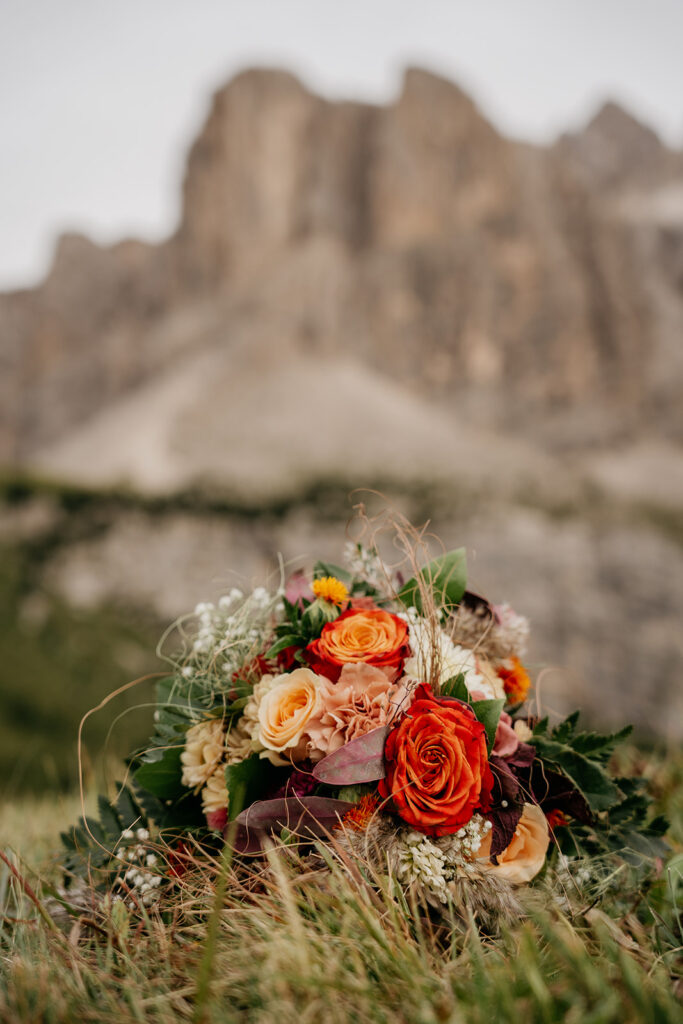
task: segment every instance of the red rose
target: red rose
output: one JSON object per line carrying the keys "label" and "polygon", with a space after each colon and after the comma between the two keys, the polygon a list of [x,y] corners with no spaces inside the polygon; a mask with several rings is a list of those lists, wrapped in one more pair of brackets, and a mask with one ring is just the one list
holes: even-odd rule
{"label": "red rose", "polygon": [[408,824],[429,836],[451,835],[468,822],[477,810],[488,811],[494,779],[488,762],[485,729],[468,706],[460,701],[445,698],[437,699],[430,687],[422,684],[417,688],[414,701],[398,726],[389,733],[385,747],[386,777],[378,783],[381,797],[391,798],[398,814]]}

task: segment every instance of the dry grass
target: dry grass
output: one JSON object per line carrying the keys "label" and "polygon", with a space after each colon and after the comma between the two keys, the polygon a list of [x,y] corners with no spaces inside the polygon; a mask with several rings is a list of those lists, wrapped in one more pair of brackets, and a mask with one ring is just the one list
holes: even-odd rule
{"label": "dry grass", "polygon": [[[622,881],[594,908],[583,902],[564,914],[550,905],[535,912],[511,932],[492,940],[446,917],[442,922],[409,905],[388,879],[375,876],[369,882],[357,871],[335,862],[330,870],[313,861],[302,862],[294,848],[280,845],[254,871],[228,869],[226,897],[216,916],[218,934],[210,951],[211,982],[206,1003],[197,1004],[199,965],[207,962],[207,925],[215,906],[216,864],[195,867],[182,879],[175,898],[162,915],[131,913],[121,904],[75,915],[65,930],[49,928],[15,878],[10,884],[5,870],[0,892],[8,919],[0,933],[0,1019],[3,1024],[89,1022],[100,1024],[137,1022],[200,1021],[222,1024],[234,1021],[286,1024],[360,1022],[484,1024],[561,1021],[600,1024],[651,1021],[655,1024],[672,1024],[681,1019],[675,988],[681,941],[679,910],[683,865],[680,853],[650,884]],[[2,809],[3,846],[11,839],[36,864],[53,842],[56,831],[74,816],[74,798],[45,798]],[[679,813],[682,761],[652,763],[649,769],[661,808]],[[46,895],[55,870],[48,865],[41,882],[19,863],[32,886]]]}

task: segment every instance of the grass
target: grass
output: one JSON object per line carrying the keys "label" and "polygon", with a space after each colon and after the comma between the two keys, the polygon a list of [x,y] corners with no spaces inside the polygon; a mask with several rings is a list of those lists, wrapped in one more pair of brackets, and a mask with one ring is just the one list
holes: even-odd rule
{"label": "grass", "polygon": [[[100,1024],[180,1021],[225,1024],[234,1021],[286,1024],[315,1022],[495,1024],[565,1022],[569,1024],[674,1024],[682,1019],[676,986],[680,966],[683,877],[681,797],[683,758],[649,759],[645,766],[660,809],[673,816],[673,853],[669,865],[645,881],[623,868],[598,905],[583,895],[567,913],[554,906],[542,888],[530,917],[496,939],[481,937],[474,928],[418,912],[384,877],[366,881],[358,870],[335,863],[331,870],[301,859],[293,847],[279,846],[254,869],[231,868],[226,897],[217,919],[209,998],[201,1008],[196,1003],[201,964],[207,960],[206,935],[215,903],[216,864],[197,866],[180,880],[178,895],[162,916],[131,913],[121,904],[74,916],[66,930],[50,929],[14,879],[12,903],[6,876],[0,872],[0,897],[20,923],[8,921],[0,933],[0,1020],[3,1024],[89,1022]],[[56,865],[44,857],[57,832],[75,813],[73,797],[51,807],[45,799],[28,798],[18,808],[0,811],[0,832],[43,869],[40,877],[16,860],[36,892],[48,893]],[[633,749],[623,754],[624,763],[641,764],[643,755]]]}

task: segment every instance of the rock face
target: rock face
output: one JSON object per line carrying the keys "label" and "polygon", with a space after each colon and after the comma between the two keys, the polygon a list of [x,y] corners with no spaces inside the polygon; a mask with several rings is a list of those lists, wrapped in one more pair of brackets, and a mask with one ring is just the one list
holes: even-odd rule
{"label": "rock face", "polygon": [[[189,154],[180,226],[158,247],[130,240],[106,249],[73,234],[60,239],[50,275],[37,289],[0,296],[0,462],[102,489],[81,506],[65,492],[59,522],[42,521],[42,498],[18,512],[0,500],[0,543],[28,544],[44,560],[25,588],[77,605],[126,604],[167,618],[212,595],[232,568],[252,580],[274,566],[278,550],[288,559],[322,552],[337,560],[346,507],[340,498],[332,513],[314,502],[287,505],[281,494],[310,493],[321,479],[385,489],[433,524],[447,544],[468,544],[476,587],[532,616],[534,629],[533,669],[560,663],[568,674],[546,673],[542,691],[550,707],[583,705],[603,723],[637,719],[642,730],[680,738],[683,583],[681,511],[683,507],[683,158],[622,110],[609,104],[583,131],[544,149],[503,139],[456,85],[420,70],[409,70],[397,101],[386,107],[324,101],[286,72],[246,71],[217,93],[206,123]],[[122,482],[135,494],[113,496],[106,489]],[[188,509],[188,493],[205,503]]]}
{"label": "rock face", "polygon": [[286,72],[244,72],[216,94],[209,117],[189,155],[181,223],[172,238],[157,247],[131,241],[103,249],[76,235],[60,239],[51,273],[38,289],[0,296],[0,461],[24,463],[191,353],[214,346],[228,368],[239,343],[252,349],[255,362],[265,364],[288,345],[303,353],[351,358],[457,413],[468,422],[520,434],[539,434],[549,447],[607,444],[649,432],[680,441],[682,424],[677,401],[683,379],[683,229],[647,213],[653,189],[682,186],[681,156],[667,151],[654,134],[614,106],[607,106],[579,137],[565,138],[549,151],[521,145],[501,137],[457,86],[423,71],[409,69],[397,102],[385,108],[320,100]]}

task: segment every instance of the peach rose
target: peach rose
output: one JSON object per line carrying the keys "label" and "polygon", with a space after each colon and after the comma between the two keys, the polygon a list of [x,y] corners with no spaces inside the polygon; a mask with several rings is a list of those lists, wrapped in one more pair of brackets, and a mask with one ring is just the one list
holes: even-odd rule
{"label": "peach rose", "polygon": [[391,683],[383,671],[366,663],[344,664],[337,682],[322,678],[320,686],[321,710],[308,724],[306,731],[311,743],[311,750],[321,751],[325,754],[331,753],[357,737],[386,724],[401,710],[405,710],[409,704],[409,692],[405,682]]}
{"label": "peach rose", "polygon": [[515,884],[527,883],[536,876],[543,866],[550,839],[546,818],[538,805],[525,803],[522,815],[519,821],[513,838],[508,847],[497,856],[498,864],[493,864],[489,858],[491,843],[491,832],[487,833],[481,845],[477,862],[480,867],[495,872]]}
{"label": "peach rose", "polygon": [[324,626],[320,638],[310,643],[307,649],[307,657],[314,670],[335,682],[345,664],[364,662],[382,669],[392,681],[399,675],[405,658],[409,653],[407,624],[403,619],[391,613],[379,609],[361,610],[349,609]]}
{"label": "peach rose", "polygon": [[252,738],[256,746],[261,749],[261,757],[266,757],[275,765],[285,765],[305,759],[308,755],[307,749],[308,743],[305,732],[310,720],[320,711],[320,678],[308,668],[298,668],[293,671],[276,676],[265,676],[254,688],[251,700],[245,709],[245,718],[252,723]]}

